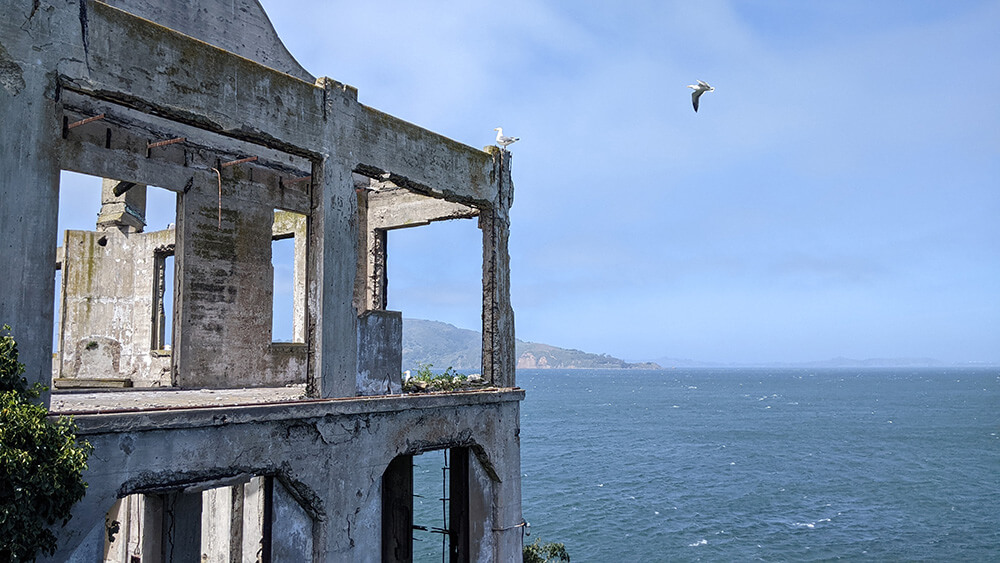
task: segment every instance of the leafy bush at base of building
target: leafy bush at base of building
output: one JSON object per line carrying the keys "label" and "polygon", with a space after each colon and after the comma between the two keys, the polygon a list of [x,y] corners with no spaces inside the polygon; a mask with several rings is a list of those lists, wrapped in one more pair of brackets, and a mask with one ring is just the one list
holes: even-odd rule
{"label": "leafy bush at base of building", "polygon": [[30,389],[22,375],[24,368],[17,360],[17,347],[6,325],[0,337],[0,561],[33,561],[39,552],[50,555],[54,553],[57,541],[53,528],[69,521],[71,507],[85,495],[86,485],[81,476],[92,448],[89,443],[76,441],[74,423],[63,416],[53,421],[44,407],[30,402],[38,397],[40,385]]}

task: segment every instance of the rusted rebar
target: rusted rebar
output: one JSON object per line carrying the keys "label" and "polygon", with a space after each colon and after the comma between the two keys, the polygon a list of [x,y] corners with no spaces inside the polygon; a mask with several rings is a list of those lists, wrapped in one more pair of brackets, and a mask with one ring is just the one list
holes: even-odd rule
{"label": "rusted rebar", "polygon": [[186,141],[186,137],[178,137],[170,139],[156,142],[147,143],[147,150],[160,147],[182,142]]}
{"label": "rusted rebar", "polygon": [[71,123],[69,123],[66,127],[67,130],[95,121],[100,120],[105,118],[105,114],[103,113],[98,115],[87,118]]}
{"label": "rusted rebar", "polygon": [[224,168],[226,167],[244,163],[252,162],[256,161],[259,157],[253,156],[254,157],[249,157],[237,160],[227,162],[220,164],[220,168]]}

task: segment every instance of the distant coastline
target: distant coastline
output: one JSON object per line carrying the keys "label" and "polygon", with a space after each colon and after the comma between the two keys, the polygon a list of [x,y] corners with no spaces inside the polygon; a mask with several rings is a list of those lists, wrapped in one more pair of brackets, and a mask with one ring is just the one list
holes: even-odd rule
{"label": "distant coastline", "polygon": [[[878,358],[858,359],[837,357],[825,360],[798,362],[725,363],[666,357],[657,358],[649,361],[629,361],[606,354],[597,354],[539,343],[516,340],[517,369],[614,369],[631,370],[640,369],[705,368],[896,368],[997,367],[999,362],[946,362],[931,358]],[[481,337],[478,331],[459,328],[444,322],[408,318],[403,320],[403,369],[415,369],[422,364],[432,364],[435,369],[452,368],[463,371],[478,371],[481,365]]]}
{"label": "distant coastline", "polygon": [[[453,368],[461,371],[479,370],[481,365],[481,337],[478,331],[459,328],[444,322],[408,318],[403,320],[403,369],[413,369],[422,364],[431,364],[437,369]],[[630,362],[605,354],[596,354],[538,343],[516,340],[517,369],[663,369],[657,362]]]}

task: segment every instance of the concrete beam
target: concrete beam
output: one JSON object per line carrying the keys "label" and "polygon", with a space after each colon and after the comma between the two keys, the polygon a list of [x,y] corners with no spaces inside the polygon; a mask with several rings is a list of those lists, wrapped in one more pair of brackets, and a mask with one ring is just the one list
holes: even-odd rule
{"label": "concrete beam", "polygon": [[351,146],[357,162],[356,171],[369,177],[387,179],[401,187],[455,201],[484,204],[491,202],[496,198],[496,181],[491,175],[492,159],[488,153],[463,144],[372,108],[360,105],[353,113],[351,125],[354,129]]}
{"label": "concrete beam", "polygon": [[375,191],[368,193],[368,229],[390,229],[426,225],[435,221],[476,217],[481,212],[476,207],[435,198],[401,189]]}

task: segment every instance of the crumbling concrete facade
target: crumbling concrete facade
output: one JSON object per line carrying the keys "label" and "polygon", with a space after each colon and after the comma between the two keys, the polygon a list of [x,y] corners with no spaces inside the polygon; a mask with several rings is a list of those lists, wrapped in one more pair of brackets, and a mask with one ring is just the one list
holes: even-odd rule
{"label": "crumbling concrete facade", "polygon": [[[53,411],[74,414],[82,436],[96,446],[87,472],[88,492],[61,533],[56,560],[107,561],[409,561],[413,455],[436,449],[452,450],[450,551],[452,560],[516,561],[521,553],[519,406],[524,394],[515,384],[513,312],[509,300],[508,212],[512,201],[510,154],[495,147],[476,150],[361,104],[355,88],[305,72],[284,48],[255,0],[4,0],[0,30],[0,258],[8,275],[0,297],[0,321],[13,326],[30,381],[54,386]],[[401,312],[387,311],[386,232],[444,220],[477,218],[483,242],[483,377],[488,387],[463,392],[415,396],[401,394]],[[56,233],[61,169],[103,178],[102,204],[94,230]],[[275,342],[271,333],[273,292],[272,240],[295,238],[293,342]],[[144,217],[147,185],[176,193],[176,223],[166,230],[147,232]],[[55,268],[62,272],[58,319],[54,310]],[[58,324],[58,346],[52,350],[53,322]]]}

